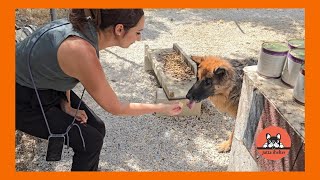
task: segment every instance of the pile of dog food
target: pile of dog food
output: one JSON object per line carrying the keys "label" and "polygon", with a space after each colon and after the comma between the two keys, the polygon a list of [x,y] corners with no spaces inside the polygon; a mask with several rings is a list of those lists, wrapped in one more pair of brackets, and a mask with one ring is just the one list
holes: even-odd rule
{"label": "pile of dog food", "polygon": [[164,73],[168,74],[166,75],[170,75],[175,79],[184,81],[186,80],[190,80],[194,73],[190,67],[186,64],[181,55],[174,51],[175,52],[169,52],[163,53],[161,54],[164,61]]}

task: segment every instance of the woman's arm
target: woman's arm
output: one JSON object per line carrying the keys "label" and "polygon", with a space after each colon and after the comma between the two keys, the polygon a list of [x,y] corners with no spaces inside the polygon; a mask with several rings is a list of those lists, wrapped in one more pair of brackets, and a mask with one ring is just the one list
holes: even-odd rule
{"label": "woman's arm", "polygon": [[65,111],[69,110],[71,108],[70,95],[70,90],[66,91],[67,102],[65,99],[62,99],[60,104],[61,108]]}
{"label": "woman's arm", "polygon": [[98,104],[104,109],[114,115],[139,115],[151,113],[156,112],[160,112],[165,113],[169,115],[175,115],[181,113],[181,108],[179,104],[156,104],[134,103],[124,103],[120,102],[117,96],[107,81],[99,60],[97,56],[94,48],[88,42],[76,37],[72,37],[62,43],[58,51],[58,61],[60,66],[64,72],[70,76],[77,78],[83,85],[87,91]]}
{"label": "woman's arm", "polygon": [[63,99],[61,100],[60,105],[61,109],[65,112],[71,116],[76,116],[75,118],[82,123],[86,123],[88,118],[84,110],[78,109],[80,110],[74,109],[76,108],[71,107],[70,94],[70,90],[66,91],[67,102],[65,99]]}

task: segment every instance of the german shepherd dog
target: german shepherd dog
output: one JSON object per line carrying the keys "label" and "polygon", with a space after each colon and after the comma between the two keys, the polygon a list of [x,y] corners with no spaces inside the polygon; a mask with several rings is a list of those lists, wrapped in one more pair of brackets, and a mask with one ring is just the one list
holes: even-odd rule
{"label": "german shepherd dog", "polygon": [[[243,67],[251,65],[257,64],[256,60],[252,59],[237,60],[233,59],[228,60],[217,57],[209,56],[191,56],[191,58],[198,66],[197,82],[191,87],[186,96],[189,101],[186,105],[191,109],[194,104],[208,98],[219,112],[224,112],[233,118],[236,119],[242,84],[243,71]],[[232,131],[233,132],[229,135],[229,139],[220,144],[218,148],[218,152],[229,152],[231,148],[232,140],[234,131],[234,127]]]}

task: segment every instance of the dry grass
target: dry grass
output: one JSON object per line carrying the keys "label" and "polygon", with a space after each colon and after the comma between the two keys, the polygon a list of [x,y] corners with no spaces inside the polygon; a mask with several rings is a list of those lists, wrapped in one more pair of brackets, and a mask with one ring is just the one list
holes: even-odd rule
{"label": "dry grass", "polygon": [[[16,24],[19,26],[23,26],[27,24],[36,25],[36,26],[40,26],[49,22],[50,22],[51,18],[50,13],[50,9],[16,9]],[[68,16],[69,10],[70,9],[56,9],[57,17],[58,18],[64,18]]]}

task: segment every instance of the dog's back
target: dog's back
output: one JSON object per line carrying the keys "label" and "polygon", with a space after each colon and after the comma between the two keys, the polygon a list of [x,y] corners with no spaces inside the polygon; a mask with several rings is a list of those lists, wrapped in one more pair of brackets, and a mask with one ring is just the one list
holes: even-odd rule
{"label": "dog's back", "polygon": [[234,68],[234,69],[238,75],[242,78],[243,76],[243,68],[247,66],[249,66],[256,65],[257,63],[257,59],[253,58],[241,59],[231,59],[225,58]]}
{"label": "dog's back", "polygon": [[243,68],[247,66],[255,65],[257,64],[257,60],[253,58],[250,58],[246,59],[241,59],[243,60],[235,59],[226,59],[232,66],[233,67],[235,72],[235,76],[234,78],[235,80],[234,85],[230,93],[229,94],[229,99],[228,97],[229,103],[232,103],[235,107],[233,108],[235,112],[230,112],[229,114],[233,116],[235,118],[239,102],[241,90],[242,88],[243,77],[244,73]]}

